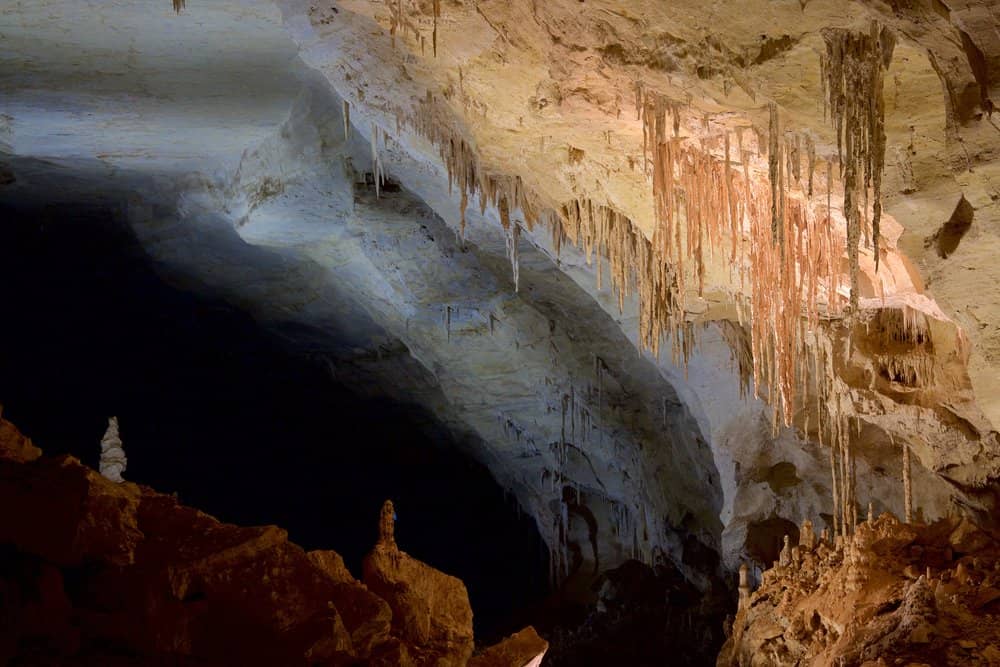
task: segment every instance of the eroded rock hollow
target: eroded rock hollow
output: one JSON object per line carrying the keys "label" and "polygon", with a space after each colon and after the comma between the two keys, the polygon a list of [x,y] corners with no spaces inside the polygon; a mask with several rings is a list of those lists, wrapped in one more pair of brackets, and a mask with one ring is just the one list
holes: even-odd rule
{"label": "eroded rock hollow", "polygon": [[[203,514],[156,538],[144,505],[170,517],[194,512],[132,481],[173,492],[228,522],[284,525],[309,554],[271,530],[259,551],[278,550],[299,578],[364,591],[365,604],[264,581],[254,595],[273,592],[260,640],[275,661],[341,664],[664,664],[991,664],[1000,654],[995,596],[1000,465],[1000,209],[1000,5],[992,0],[671,2],[444,0],[223,0],[91,3],[33,0],[0,7],[0,273],[7,317],[0,353],[0,398],[12,420],[55,458],[7,465],[5,482],[19,488],[35,477],[114,501],[107,537],[128,558],[94,552],[102,568],[137,567],[145,545],[198,532]],[[4,507],[4,581],[63,609],[62,625],[5,638],[4,655],[80,657],[95,603],[72,588],[87,549],[70,545],[72,562],[16,529],[22,513]],[[176,628],[126,647],[137,659],[225,660]],[[405,540],[372,548],[378,507],[393,497]],[[168,608],[191,597],[173,580],[145,598],[116,597],[118,607]],[[218,545],[204,545],[204,558],[148,568],[202,567],[211,581]],[[228,585],[192,592],[198,604],[239,597]],[[257,564],[249,531],[228,526],[249,561]],[[108,442],[100,461],[100,435],[113,415],[123,424]]]}

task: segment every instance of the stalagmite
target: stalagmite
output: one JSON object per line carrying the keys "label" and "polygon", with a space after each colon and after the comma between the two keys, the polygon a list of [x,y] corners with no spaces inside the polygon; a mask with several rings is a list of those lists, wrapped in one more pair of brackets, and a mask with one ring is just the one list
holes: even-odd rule
{"label": "stalagmite", "polygon": [[126,469],[127,461],[119,434],[119,429],[117,417],[110,417],[107,429],[101,441],[101,452],[99,468],[101,475],[114,482],[119,483],[125,482],[121,475]]}
{"label": "stalagmite", "polygon": [[741,610],[747,607],[750,598],[751,590],[748,577],[748,567],[745,563],[741,563],[739,570],[739,578],[738,589],[739,593],[738,610]]}
{"label": "stalagmite", "polygon": [[908,445],[904,444],[902,457],[903,465],[903,470],[902,474],[903,478],[904,512],[904,518],[906,523],[912,523],[913,519],[912,487],[910,453]]}
{"label": "stalagmite", "polygon": [[396,518],[393,502],[390,500],[386,500],[381,508],[379,524],[379,537],[376,546],[396,551],[397,547],[394,537],[394,525]]}
{"label": "stalagmite", "polygon": [[803,549],[811,551],[815,545],[815,534],[811,520],[806,519],[803,523],[801,528],[800,535],[799,544]]}

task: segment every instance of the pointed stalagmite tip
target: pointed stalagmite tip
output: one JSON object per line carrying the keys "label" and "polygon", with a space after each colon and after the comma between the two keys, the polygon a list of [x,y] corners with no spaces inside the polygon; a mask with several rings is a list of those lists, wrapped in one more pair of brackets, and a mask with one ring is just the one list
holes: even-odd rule
{"label": "pointed stalagmite tip", "polygon": [[385,547],[396,548],[394,536],[394,527],[396,516],[392,500],[386,500],[383,504],[380,515],[378,544]]}
{"label": "pointed stalagmite tip", "polygon": [[101,451],[99,469],[102,476],[116,483],[120,483],[124,481],[121,474],[126,470],[127,460],[120,437],[117,417],[110,417],[107,429],[101,441]]}

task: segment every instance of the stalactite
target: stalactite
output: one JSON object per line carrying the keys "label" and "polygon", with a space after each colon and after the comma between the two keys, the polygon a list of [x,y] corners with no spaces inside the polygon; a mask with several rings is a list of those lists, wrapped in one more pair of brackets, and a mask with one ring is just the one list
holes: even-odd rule
{"label": "stalactite", "polygon": [[808,198],[813,196],[813,188],[815,167],[816,159],[815,142],[810,134],[806,134],[806,146],[808,169],[807,194]]}
{"label": "stalactite", "polygon": [[771,224],[772,242],[777,243],[781,223],[779,219],[780,213],[780,200],[779,185],[781,164],[780,153],[778,112],[776,104],[772,102],[769,105],[769,145],[768,149],[769,171],[769,180],[771,187]]}
{"label": "stalactite", "polygon": [[175,13],[179,14],[185,7],[185,0],[173,0],[173,8]]}
{"label": "stalactite", "polygon": [[435,58],[437,57],[438,39],[438,20],[440,16],[440,0],[433,0],[432,10],[433,14],[433,29],[432,36],[433,54]]}
{"label": "stalactite", "polygon": [[378,146],[379,126],[373,122],[371,128],[371,135],[370,139],[372,160],[372,167],[377,199],[380,195],[380,189],[382,181],[382,167],[378,150]]}
{"label": "stalactite", "polygon": [[801,136],[797,133],[793,136],[793,141],[789,153],[789,157],[792,175],[797,183],[800,183],[801,179]]}
{"label": "stalactite", "polygon": [[840,450],[840,458],[839,463],[840,467],[841,489],[841,520],[844,536],[850,536],[849,509],[852,501],[849,487],[848,464],[849,451],[848,432],[844,424],[844,415],[840,412],[839,397],[838,400],[838,416],[837,421],[839,446]]}
{"label": "stalactite", "polygon": [[[598,408],[597,416],[599,427],[604,425],[603,414],[603,370],[604,362],[600,357],[595,355],[595,372],[598,384],[597,402]],[[603,430],[599,428],[599,438],[598,444],[603,446]]]}
{"label": "stalactite", "polygon": [[829,112],[837,135],[838,153],[844,185],[844,215],[847,222],[848,249],[851,274],[851,306],[856,311],[858,295],[858,247],[863,224],[867,230],[867,206],[861,206],[861,201],[868,201],[870,191],[872,204],[871,225],[876,271],[879,265],[879,236],[881,212],[881,183],[885,152],[883,77],[890,64],[896,37],[888,30],[874,21],[868,33],[829,28],[822,31],[827,50],[821,62],[821,78],[824,90],[824,103]]}
{"label": "stalactite", "polygon": [[832,511],[833,531],[834,538],[838,533],[839,522],[838,519],[840,511],[839,484],[837,472],[836,451],[836,447],[835,443],[831,443],[830,452],[830,461],[832,480],[833,512]]}
{"label": "stalactite", "polygon": [[903,469],[902,473],[903,483],[904,507],[904,515],[906,524],[912,523],[913,517],[912,486],[910,453],[908,445],[904,443],[902,454]]}
{"label": "stalactite", "polygon": [[465,238],[466,222],[466,209],[468,205],[468,195],[467,191],[463,189],[461,193],[460,214],[460,237],[464,243]]}
{"label": "stalactite", "polygon": [[[736,148],[743,170],[733,169],[729,133],[697,140],[680,137],[680,104],[636,85],[636,104],[646,146],[643,162],[652,179],[656,222],[651,240],[623,214],[599,202],[580,197],[548,210],[541,205],[538,195],[527,190],[518,177],[489,175],[479,161],[475,148],[453,124],[447,103],[428,92],[413,118],[403,119],[437,147],[448,172],[449,188],[457,186],[462,197],[460,226],[464,233],[464,216],[469,196],[478,196],[481,212],[494,205],[510,242],[513,232],[512,212],[520,209],[528,231],[539,222],[549,224],[557,256],[565,239],[581,248],[589,263],[597,256],[599,280],[607,276],[623,310],[626,297],[638,294],[640,346],[657,356],[664,337],[669,336],[674,363],[685,364],[694,347],[694,331],[684,312],[687,276],[693,276],[702,290],[707,263],[728,245],[729,271],[749,288],[750,298],[738,311],[749,327],[749,360],[755,395],[767,399],[775,408],[775,423],[790,424],[796,409],[796,387],[804,379],[805,331],[819,326],[818,312],[821,302],[829,314],[840,308],[837,276],[842,236],[834,233],[828,212],[814,212],[804,197],[804,188],[793,189],[795,166],[783,160],[776,108],[772,109],[773,176],[770,186],[751,176],[742,129],[737,127]],[[814,167],[814,149],[807,135],[806,151],[810,158],[810,181]]]}
{"label": "stalactite", "polygon": [[515,290],[515,292],[519,292],[519,247],[520,227],[517,223],[513,223],[505,237],[507,255],[512,267],[512,273]]}
{"label": "stalactite", "polygon": [[344,140],[347,141],[350,135],[350,103],[345,99],[343,102],[343,116],[344,136]]}

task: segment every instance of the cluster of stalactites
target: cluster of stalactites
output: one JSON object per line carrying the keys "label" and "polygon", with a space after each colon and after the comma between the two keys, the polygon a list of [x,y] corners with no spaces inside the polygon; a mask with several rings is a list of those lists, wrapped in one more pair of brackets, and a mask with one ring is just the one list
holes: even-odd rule
{"label": "cluster of stalactites", "polygon": [[[790,424],[795,411],[797,388],[804,384],[806,331],[818,328],[821,308],[831,314],[839,309],[837,266],[844,244],[831,223],[830,208],[821,209],[810,205],[816,165],[815,148],[811,136],[781,133],[776,108],[772,107],[768,153],[770,170],[769,189],[749,174],[750,151],[745,150],[743,132],[722,131],[696,140],[681,136],[678,103],[640,89],[637,98],[652,179],[656,220],[652,244],[655,260],[671,267],[677,283],[677,304],[682,304],[688,274],[696,280],[699,295],[703,291],[706,261],[717,254],[727,263],[731,277],[750,289],[750,300],[739,302],[740,323],[750,325],[750,354],[755,393],[768,399],[785,425]],[[803,174],[803,156],[808,164]]]}
{"label": "cluster of stalactites", "polygon": [[[851,303],[853,311],[857,309],[858,289],[858,249],[862,233],[870,237],[874,252],[876,272],[879,265],[879,241],[881,210],[881,181],[884,162],[886,138],[884,124],[883,76],[891,61],[895,39],[889,30],[873,22],[869,33],[830,28],[822,31],[826,46],[826,53],[821,59],[821,79],[824,91],[824,103],[836,130],[838,151],[844,190],[843,208],[847,226],[847,239],[851,279]],[[868,218],[869,200],[871,212]]]}
{"label": "cluster of stalactites", "polygon": [[926,314],[908,305],[904,304],[898,307],[885,307],[875,310],[865,324],[869,335],[876,334],[883,345],[898,344],[909,346],[925,346],[931,344],[930,325]]}
{"label": "cluster of stalactites", "polygon": [[[411,35],[420,45],[421,53],[425,53],[426,45],[426,35],[421,29],[419,22],[423,16],[421,3],[411,0],[384,0],[390,14],[390,33],[394,46],[396,34],[404,36]],[[438,23],[441,13],[441,0],[431,0],[431,17],[432,21],[431,34],[431,41],[432,53],[436,58],[438,43]]]}
{"label": "cluster of stalactites", "polygon": [[[631,293],[639,295],[641,346],[657,355],[664,336],[671,336],[674,361],[685,363],[694,345],[693,329],[683,312],[687,276],[694,276],[699,294],[704,288],[706,260],[717,257],[728,266],[733,279],[750,288],[750,299],[739,303],[740,323],[750,327],[750,363],[756,395],[768,399],[784,424],[789,425],[795,412],[797,387],[805,383],[806,331],[818,328],[821,308],[832,314],[840,309],[838,266],[845,241],[830,222],[831,167],[827,164],[827,207],[812,206],[808,194],[813,189],[816,160],[812,137],[778,133],[776,121],[771,130],[779,139],[769,147],[780,174],[778,196],[748,170],[752,151],[744,147],[743,131],[720,131],[703,139],[682,138],[680,104],[637,88],[638,116],[643,120],[646,168],[652,179],[657,224],[650,241],[629,218],[610,207],[579,197],[553,210],[543,207],[536,194],[526,189],[519,176],[486,174],[472,141],[454,126],[448,103],[428,92],[412,119],[396,116],[397,130],[404,120],[437,147],[448,174],[449,188],[457,187],[461,196],[460,227],[463,236],[470,197],[478,197],[481,214],[489,206],[495,207],[508,238],[508,253],[517,277],[517,236],[522,225],[531,232],[537,223],[549,223],[557,254],[565,238],[582,248],[587,257],[607,258],[620,309]],[[598,261],[598,286],[603,282],[604,266]]]}
{"label": "cluster of stalactites", "polygon": [[678,275],[673,265],[657,252],[654,246],[629,218],[609,207],[597,204],[587,199],[576,199],[562,206],[558,212],[558,222],[553,228],[554,244],[557,249],[561,247],[563,239],[567,239],[582,249],[589,264],[596,255],[598,289],[603,287],[604,277],[603,257],[608,261],[611,286],[617,295],[620,312],[624,309],[625,299],[638,292],[640,344],[657,356],[663,336],[669,335],[672,341],[671,352],[674,363],[685,364],[693,349],[692,327],[685,319],[683,302],[680,298]]}

